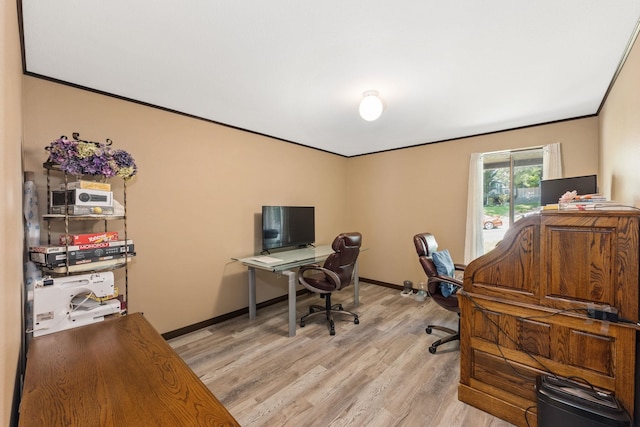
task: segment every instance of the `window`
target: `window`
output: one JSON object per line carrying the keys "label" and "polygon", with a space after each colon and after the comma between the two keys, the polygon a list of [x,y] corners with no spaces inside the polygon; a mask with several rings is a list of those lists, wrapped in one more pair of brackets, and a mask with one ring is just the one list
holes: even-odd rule
{"label": "window", "polygon": [[529,213],[538,211],[540,207],[540,183],[543,171],[543,148],[489,153],[483,154],[483,212],[482,229],[485,253],[491,250],[503,237],[509,226]]}
{"label": "window", "polygon": [[[474,153],[470,154],[464,262],[467,264],[492,249],[501,240],[510,224],[538,208],[539,204],[539,179],[554,179],[562,177],[562,166],[561,143],[555,142],[536,148],[488,153]],[[484,213],[494,214],[501,219],[485,226]]]}

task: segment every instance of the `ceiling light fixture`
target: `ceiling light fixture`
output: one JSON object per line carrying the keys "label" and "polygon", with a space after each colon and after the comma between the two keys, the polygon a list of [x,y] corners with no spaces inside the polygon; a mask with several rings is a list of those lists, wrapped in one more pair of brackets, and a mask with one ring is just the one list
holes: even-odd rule
{"label": "ceiling light fixture", "polygon": [[359,111],[360,115],[364,120],[369,121],[373,121],[379,118],[382,113],[383,109],[383,105],[382,101],[379,97],[377,91],[371,90],[363,93],[363,98],[360,103],[359,107]]}

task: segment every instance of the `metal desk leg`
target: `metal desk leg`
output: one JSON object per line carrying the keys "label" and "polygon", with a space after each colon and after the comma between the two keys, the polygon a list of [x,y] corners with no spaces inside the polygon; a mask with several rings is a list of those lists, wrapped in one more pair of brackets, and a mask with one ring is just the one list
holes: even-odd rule
{"label": "metal desk leg", "polygon": [[289,337],[292,337],[296,335],[296,273],[290,270],[286,270],[281,272],[288,276],[288,306],[289,328]]}
{"label": "metal desk leg", "polygon": [[357,259],[354,268],[354,306],[358,306],[359,304],[359,276],[358,265],[358,261]]}
{"label": "metal desk leg", "polygon": [[248,267],[249,283],[248,281],[249,289],[249,318],[252,319],[256,318],[256,271],[254,267]]}

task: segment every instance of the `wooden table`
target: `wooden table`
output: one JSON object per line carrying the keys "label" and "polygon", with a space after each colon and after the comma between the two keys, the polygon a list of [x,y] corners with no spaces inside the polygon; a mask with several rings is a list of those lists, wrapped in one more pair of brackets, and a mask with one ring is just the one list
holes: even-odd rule
{"label": "wooden table", "polygon": [[19,426],[226,426],[240,426],[237,421],[140,313],[133,314],[36,338],[31,341],[28,354],[23,395],[20,407]]}

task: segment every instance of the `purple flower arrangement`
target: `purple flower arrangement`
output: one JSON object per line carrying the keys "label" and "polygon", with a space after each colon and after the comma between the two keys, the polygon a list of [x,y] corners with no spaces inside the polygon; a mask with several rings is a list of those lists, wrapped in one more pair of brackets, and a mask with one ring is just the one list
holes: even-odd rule
{"label": "purple flower arrangement", "polygon": [[112,149],[109,144],[78,140],[74,132],[74,140],[69,140],[65,135],[53,141],[45,149],[50,153],[46,163],[59,166],[62,171],[75,176],[88,175],[108,177],[119,176],[127,181],[137,174],[137,167],[133,158],[128,152],[118,149]]}

